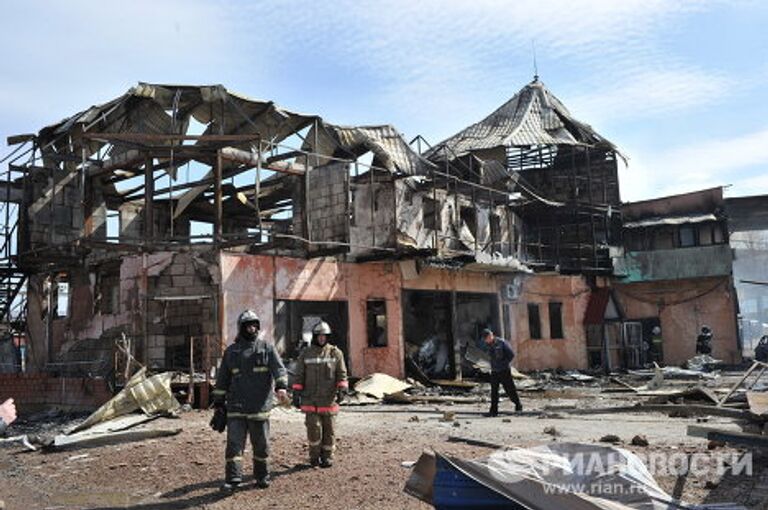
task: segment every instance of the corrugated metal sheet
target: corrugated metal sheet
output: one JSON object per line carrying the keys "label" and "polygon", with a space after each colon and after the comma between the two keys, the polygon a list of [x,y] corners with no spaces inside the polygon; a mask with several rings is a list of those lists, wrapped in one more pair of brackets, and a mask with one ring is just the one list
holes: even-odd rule
{"label": "corrugated metal sheet", "polygon": [[634,221],[624,223],[624,228],[632,229],[663,225],[675,225],[700,223],[710,221],[716,221],[719,219],[713,214],[697,214],[693,215],[658,217]]}
{"label": "corrugated metal sheet", "polygon": [[449,158],[461,156],[469,152],[494,148],[500,146],[563,145],[585,145],[604,144],[613,147],[611,143],[599,135],[589,126],[574,119],[562,103],[539,80],[534,80],[499,108],[481,121],[472,125],[437,145],[425,154],[432,160],[444,159],[444,146],[453,153]]}
{"label": "corrugated metal sheet", "polygon": [[[434,165],[414,151],[391,125],[351,127],[339,126],[321,122],[316,132],[313,128],[307,135],[302,149],[329,156],[348,158],[356,158],[370,151],[374,154],[373,166],[385,169],[393,173],[408,175],[426,175]],[[361,173],[368,170],[361,168]]]}

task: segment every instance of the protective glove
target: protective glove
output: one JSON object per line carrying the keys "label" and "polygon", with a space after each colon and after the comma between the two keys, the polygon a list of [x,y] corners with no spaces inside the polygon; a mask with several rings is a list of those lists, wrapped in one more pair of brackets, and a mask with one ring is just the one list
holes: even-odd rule
{"label": "protective glove", "polygon": [[340,403],[343,401],[347,394],[347,390],[345,389],[337,389],[336,394],[336,403]]}
{"label": "protective glove", "polygon": [[294,391],[292,395],[292,406],[298,408],[300,408],[301,404],[301,392],[297,391]]}
{"label": "protective glove", "polygon": [[226,429],[227,419],[227,413],[226,409],[223,405],[216,407],[212,418],[209,425],[214,431],[221,433]]}

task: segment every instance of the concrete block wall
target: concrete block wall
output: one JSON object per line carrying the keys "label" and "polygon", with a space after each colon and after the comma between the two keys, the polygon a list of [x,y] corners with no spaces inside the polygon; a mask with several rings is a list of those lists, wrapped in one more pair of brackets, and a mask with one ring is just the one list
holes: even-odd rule
{"label": "concrete block wall", "polygon": [[51,243],[56,244],[64,244],[78,238],[83,232],[85,213],[82,203],[82,195],[78,188],[78,180],[59,168],[54,171],[55,192],[52,196],[52,183],[49,170],[37,169],[30,180],[31,184],[25,196],[27,218],[25,227],[30,245],[21,249],[30,249]]}
{"label": "concrete block wall", "polygon": [[[181,368],[188,367],[189,337],[200,339],[206,335],[214,337],[217,331],[216,302],[219,287],[211,281],[208,263],[189,253],[174,254],[173,260],[155,277],[150,278],[147,333],[148,337],[147,353],[149,366],[155,368]],[[202,341],[196,341],[195,346],[196,366],[200,361]],[[177,298],[180,297],[191,298],[178,300],[163,298]]]}
{"label": "concrete block wall", "polygon": [[104,403],[111,399],[113,395],[107,384],[106,380],[93,378],[72,378],[52,377],[45,373],[36,373],[32,374],[0,374],[0,402],[8,398],[13,398],[20,414],[26,414],[52,408],[57,408],[68,411],[89,411],[94,410]]}
{"label": "concrete block wall", "polygon": [[315,241],[331,241],[344,242],[348,240],[347,223],[347,209],[348,199],[346,183],[349,177],[347,165],[342,163],[334,163],[315,168],[310,172],[309,179],[310,206],[309,217],[311,239]]}

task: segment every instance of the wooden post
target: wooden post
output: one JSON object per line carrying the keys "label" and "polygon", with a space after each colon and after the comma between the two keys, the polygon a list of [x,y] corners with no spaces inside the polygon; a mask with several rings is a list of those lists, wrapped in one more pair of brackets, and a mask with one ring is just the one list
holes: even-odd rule
{"label": "wooden post", "polygon": [[214,169],[214,212],[215,216],[214,221],[214,244],[221,243],[223,230],[222,225],[222,218],[223,214],[222,205],[222,167],[223,163],[221,151],[217,151],[216,163]]}
{"label": "wooden post", "polygon": [[154,191],[153,159],[149,153],[147,153],[145,159],[145,189],[144,212],[144,235],[145,241],[152,241],[155,235],[154,226],[154,202],[153,204]]}
{"label": "wooden post", "polygon": [[190,336],[189,339],[189,377],[188,388],[187,403],[192,407],[194,403],[194,373],[195,375],[194,366],[194,337]]}
{"label": "wooden post", "polygon": [[207,409],[209,405],[210,372],[210,335],[204,335],[202,367],[205,375],[204,383],[200,392],[200,400],[199,409]]}
{"label": "wooden post", "polygon": [[461,346],[458,333],[457,301],[457,294],[455,290],[452,290],[450,295],[451,317],[451,332],[453,343],[453,352],[455,375],[455,380],[460,381],[462,380],[462,367]]}

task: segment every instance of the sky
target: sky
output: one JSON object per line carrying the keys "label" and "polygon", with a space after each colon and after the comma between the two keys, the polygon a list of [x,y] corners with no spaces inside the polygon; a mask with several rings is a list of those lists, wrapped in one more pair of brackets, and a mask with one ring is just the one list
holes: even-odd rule
{"label": "sky", "polygon": [[137,82],[215,84],[257,99],[272,100],[288,110],[320,115],[331,123],[348,125],[393,124],[408,141],[419,134],[433,144],[482,119],[533,79],[535,53],[539,77],[576,117],[616,144],[629,161],[620,170],[622,200],[631,201],[725,185],[727,196],[768,194],[768,2],[757,0],[700,1],[692,0],[479,0],[203,1],[190,0],[68,1],[3,0],[0,7],[0,160],[10,149],[4,144],[8,135],[34,132],[73,113],[121,95]]}

